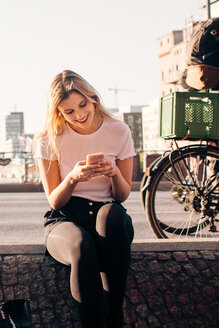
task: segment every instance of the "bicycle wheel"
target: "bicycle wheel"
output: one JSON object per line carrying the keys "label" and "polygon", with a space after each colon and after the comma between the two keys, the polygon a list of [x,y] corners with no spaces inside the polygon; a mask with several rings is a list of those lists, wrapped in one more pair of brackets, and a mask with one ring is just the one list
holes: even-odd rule
{"label": "bicycle wheel", "polygon": [[162,162],[155,172],[150,185],[147,191],[145,203],[147,217],[152,229],[158,238],[198,238],[219,237],[218,227],[219,197],[219,176],[218,169],[219,151],[216,147],[197,145],[193,145],[174,151],[164,158]]}

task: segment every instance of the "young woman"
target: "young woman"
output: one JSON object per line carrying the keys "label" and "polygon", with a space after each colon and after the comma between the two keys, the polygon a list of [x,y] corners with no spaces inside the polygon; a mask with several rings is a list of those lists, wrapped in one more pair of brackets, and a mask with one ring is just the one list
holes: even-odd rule
{"label": "young woman", "polygon": [[[70,283],[71,293],[79,307],[82,327],[91,328],[118,328],[123,326],[123,319],[122,306],[130,257],[130,245],[133,239],[133,228],[131,220],[121,203],[125,201],[129,195],[131,189],[134,149],[130,131],[127,125],[113,118],[105,111],[95,90],[88,82],[79,75],[71,71],[67,70],[55,76],[50,88],[44,130],[36,139],[36,156],[41,177],[45,192],[52,209],[45,214],[45,243],[48,251],[54,259],[62,263],[71,266]],[[100,152],[104,153],[104,158],[92,164],[86,163],[86,155]]]}

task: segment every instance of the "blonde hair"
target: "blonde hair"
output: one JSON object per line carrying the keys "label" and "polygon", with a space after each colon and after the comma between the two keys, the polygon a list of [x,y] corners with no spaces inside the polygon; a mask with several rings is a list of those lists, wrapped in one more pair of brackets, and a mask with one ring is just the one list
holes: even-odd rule
{"label": "blonde hair", "polygon": [[50,86],[47,103],[45,121],[43,131],[35,137],[34,145],[40,137],[46,137],[49,151],[53,151],[57,156],[60,160],[60,156],[56,146],[55,140],[58,135],[62,134],[65,128],[65,121],[63,117],[59,115],[58,107],[61,101],[67,98],[72,92],[76,92],[82,95],[89,101],[95,104],[95,113],[103,118],[106,117],[113,118],[105,109],[101,103],[100,98],[96,90],[82,77],[78,74],[70,70],[64,70],[64,71],[56,75],[53,80]]}

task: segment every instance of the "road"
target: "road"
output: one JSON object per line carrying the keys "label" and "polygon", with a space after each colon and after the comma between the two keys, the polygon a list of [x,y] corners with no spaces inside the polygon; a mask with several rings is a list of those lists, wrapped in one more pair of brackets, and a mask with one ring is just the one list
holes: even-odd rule
{"label": "road", "polygon": [[[36,192],[25,193],[19,192],[21,193],[0,193],[0,242],[17,242],[15,243],[30,242],[43,243],[43,218],[44,214],[49,208],[49,206],[44,193]],[[147,222],[145,213],[141,204],[140,192],[136,191],[132,191],[127,201],[123,203],[124,207],[127,208],[128,213],[132,218],[135,231],[135,239],[147,239],[156,238],[149,226]]]}

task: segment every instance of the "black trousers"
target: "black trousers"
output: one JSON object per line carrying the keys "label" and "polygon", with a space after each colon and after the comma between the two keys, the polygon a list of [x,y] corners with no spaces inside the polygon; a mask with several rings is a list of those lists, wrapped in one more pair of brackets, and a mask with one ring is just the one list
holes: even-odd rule
{"label": "black trousers", "polygon": [[[98,202],[78,197],[72,197],[67,205],[58,211],[52,210],[46,213],[45,218],[45,228],[46,236],[59,225],[65,222],[70,222],[80,230],[80,255],[77,259],[77,271],[78,273],[77,282],[81,300],[81,304],[78,304],[83,328],[87,328],[122,327],[122,321],[123,315],[122,310],[131,252],[130,246],[134,236],[134,232],[131,218],[121,204],[114,202]],[[100,272],[104,272],[107,280],[108,290],[104,290],[101,278]],[[72,249],[72,256],[74,259],[74,249]]]}

